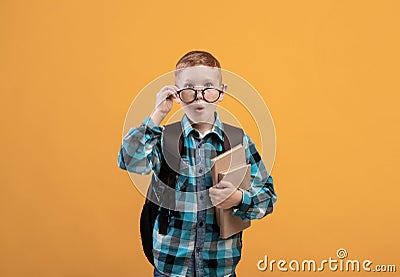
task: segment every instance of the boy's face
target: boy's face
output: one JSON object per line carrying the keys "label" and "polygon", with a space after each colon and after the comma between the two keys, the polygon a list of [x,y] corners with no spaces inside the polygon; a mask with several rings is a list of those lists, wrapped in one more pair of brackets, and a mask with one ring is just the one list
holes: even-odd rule
{"label": "boy's face", "polygon": [[[200,65],[202,66],[194,66],[178,70],[175,80],[176,85],[179,89],[188,88],[193,88],[198,90],[196,99],[190,104],[183,103],[179,97],[176,98],[177,102],[181,104],[190,121],[197,124],[208,123],[213,124],[215,119],[214,114],[218,102],[222,101],[227,87],[221,83],[221,70],[218,68]],[[208,87],[218,88],[224,92],[219,95],[219,99],[213,103],[209,103],[204,100],[201,90]]]}

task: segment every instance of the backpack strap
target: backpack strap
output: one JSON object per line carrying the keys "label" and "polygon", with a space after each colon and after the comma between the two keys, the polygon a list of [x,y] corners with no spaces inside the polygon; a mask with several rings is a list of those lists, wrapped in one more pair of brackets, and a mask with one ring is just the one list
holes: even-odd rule
{"label": "backpack strap", "polygon": [[224,138],[223,147],[223,151],[226,151],[240,144],[242,144],[243,140],[244,132],[241,128],[224,123],[223,124],[223,128],[224,128],[223,132]]}
{"label": "backpack strap", "polygon": [[170,218],[174,211],[175,203],[175,185],[178,174],[179,173],[181,156],[183,145],[182,131],[181,122],[176,122],[165,126],[163,133],[163,145],[162,150],[163,152],[160,169],[158,177],[161,182],[157,183],[158,188],[163,187],[159,194],[161,203],[168,203],[169,209],[162,206],[159,219],[159,234],[167,234],[167,229]]}
{"label": "backpack strap", "polygon": [[163,133],[163,145],[162,149],[164,158],[170,168],[176,172],[179,172],[180,166],[181,152],[183,147],[183,143],[182,132],[181,122],[176,122],[165,126]]}

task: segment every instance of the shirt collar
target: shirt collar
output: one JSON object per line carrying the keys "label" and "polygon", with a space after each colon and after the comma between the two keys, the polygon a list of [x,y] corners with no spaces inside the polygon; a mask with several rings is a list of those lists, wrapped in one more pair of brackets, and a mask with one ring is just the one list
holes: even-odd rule
{"label": "shirt collar", "polygon": [[[214,114],[215,120],[213,125],[210,131],[211,133],[215,133],[221,141],[222,143],[224,140],[223,133],[223,125],[219,118],[218,114],[215,110]],[[186,114],[184,114],[182,118],[181,123],[182,128],[184,137],[188,137],[191,132],[195,132],[198,130],[196,130],[192,127],[188,118]]]}

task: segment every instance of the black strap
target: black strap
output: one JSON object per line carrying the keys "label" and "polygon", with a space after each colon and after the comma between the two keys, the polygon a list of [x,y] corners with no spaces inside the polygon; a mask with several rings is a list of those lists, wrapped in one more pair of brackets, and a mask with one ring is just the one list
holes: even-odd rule
{"label": "black strap", "polygon": [[223,145],[224,151],[226,151],[242,143],[244,134],[244,131],[240,128],[224,123],[223,124],[224,132],[223,130],[224,140]]}
{"label": "black strap", "polygon": [[163,133],[163,156],[169,167],[176,172],[179,172],[180,168],[180,163],[181,153],[183,145],[182,131],[181,122],[176,122],[165,126]]}

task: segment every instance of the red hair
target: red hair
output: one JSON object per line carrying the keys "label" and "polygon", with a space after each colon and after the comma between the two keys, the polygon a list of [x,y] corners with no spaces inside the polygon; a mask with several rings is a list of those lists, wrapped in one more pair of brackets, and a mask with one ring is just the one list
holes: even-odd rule
{"label": "red hair", "polygon": [[191,51],[187,53],[182,57],[179,60],[176,65],[176,69],[181,69],[194,66],[201,65],[221,68],[219,61],[211,54],[207,52],[203,51],[195,50],[196,51]]}

